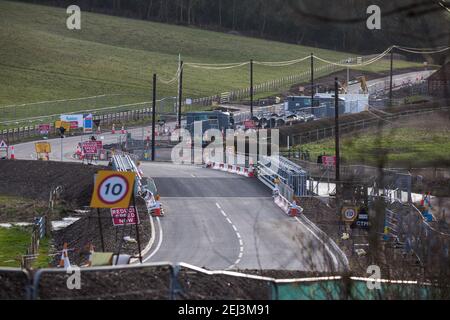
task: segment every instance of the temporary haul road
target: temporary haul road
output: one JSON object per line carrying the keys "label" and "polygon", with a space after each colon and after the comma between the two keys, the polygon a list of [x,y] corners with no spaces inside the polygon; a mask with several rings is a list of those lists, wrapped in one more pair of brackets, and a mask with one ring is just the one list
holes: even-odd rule
{"label": "temporary haul road", "polygon": [[[342,267],[337,260],[336,255],[311,227],[307,226],[304,221],[287,216],[274,204],[270,190],[256,179],[189,165],[180,165],[169,163],[144,163],[140,164],[145,176],[153,177],[159,190],[166,214],[163,218],[152,218],[153,232],[154,236],[152,246],[144,255],[145,262],[169,261],[174,262],[184,262],[211,269],[248,269],[325,270]],[[34,141],[15,145],[15,154],[17,159],[30,159],[34,151]],[[64,161],[76,161],[71,157],[81,137],[64,137]],[[52,145],[52,153],[49,159],[58,160],[60,155],[60,138],[46,140]],[[102,133],[104,143],[117,142],[118,134]],[[141,135],[142,129],[132,129],[132,135]]]}
{"label": "temporary haul road", "polygon": [[157,221],[155,244],[144,261],[181,261],[213,269],[275,269],[298,270],[327,270],[333,263],[319,241],[314,236],[302,223],[284,214],[274,203],[269,189],[257,180],[227,173],[193,166],[162,163],[146,163],[141,166],[145,174],[154,178],[162,198],[167,215]]}

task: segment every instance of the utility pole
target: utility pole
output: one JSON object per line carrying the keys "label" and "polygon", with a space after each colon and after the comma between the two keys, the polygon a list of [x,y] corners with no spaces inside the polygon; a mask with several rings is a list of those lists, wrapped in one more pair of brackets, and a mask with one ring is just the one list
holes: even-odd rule
{"label": "utility pole", "polygon": [[314,56],[312,52],[310,58],[310,63],[311,85],[311,115],[313,115],[314,99]]}
{"label": "utility pole", "polygon": [[340,150],[339,145],[340,147],[339,134],[339,88],[338,79],[336,76],[335,81],[335,142],[336,170],[336,196],[338,197],[339,193],[338,192],[338,186],[340,183]]}
{"label": "utility pole", "polygon": [[[347,91],[348,93],[349,82],[350,74],[349,70],[349,66],[347,66]],[[351,60],[349,57],[346,62],[348,63],[346,64],[350,64]]]}
{"label": "utility pole", "polygon": [[250,62],[250,107],[251,119],[253,116],[253,81],[253,59],[251,59]]}
{"label": "utility pole", "polygon": [[393,82],[393,53],[394,47],[391,48],[390,57],[390,81],[389,98],[389,107],[392,107],[392,100]]}
{"label": "utility pole", "polygon": [[155,74],[153,74],[153,92],[152,111],[152,137],[151,156],[151,160],[154,161],[155,161],[155,131],[156,111],[156,85],[157,75]]}
{"label": "utility pole", "polygon": [[181,129],[181,115],[182,101],[182,97],[183,79],[183,61],[180,61],[180,70],[179,81],[179,85],[178,110],[178,128]]}

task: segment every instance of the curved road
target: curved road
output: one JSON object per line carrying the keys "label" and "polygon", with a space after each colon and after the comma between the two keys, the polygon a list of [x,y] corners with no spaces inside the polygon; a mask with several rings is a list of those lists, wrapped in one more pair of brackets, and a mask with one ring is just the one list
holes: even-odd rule
{"label": "curved road", "polygon": [[156,221],[156,239],[151,251],[145,258],[146,262],[166,261],[175,262],[184,262],[211,269],[273,269],[296,270],[329,270],[332,264],[330,256],[310,230],[297,220],[287,216],[273,203],[270,190],[256,179],[243,177],[224,172],[192,166],[163,163],[146,163],[141,165],[145,174],[154,178],[159,190],[166,215]]}

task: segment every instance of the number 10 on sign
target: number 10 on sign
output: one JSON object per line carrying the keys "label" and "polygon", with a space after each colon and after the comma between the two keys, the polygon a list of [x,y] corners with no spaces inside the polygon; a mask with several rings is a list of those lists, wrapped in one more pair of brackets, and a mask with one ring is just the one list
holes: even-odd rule
{"label": "number 10 on sign", "polygon": [[91,203],[91,208],[128,208],[134,188],[135,173],[131,172],[103,171],[99,171],[96,178]]}

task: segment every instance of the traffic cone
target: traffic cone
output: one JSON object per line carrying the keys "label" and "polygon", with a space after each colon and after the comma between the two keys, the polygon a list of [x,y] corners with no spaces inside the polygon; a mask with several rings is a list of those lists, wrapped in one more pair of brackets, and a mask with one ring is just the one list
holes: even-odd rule
{"label": "traffic cone", "polygon": [[101,129],[99,125],[97,128],[97,133],[100,134],[101,134]]}
{"label": "traffic cone", "polygon": [[10,149],[10,159],[13,160],[15,159],[15,155],[14,146],[11,146]]}
{"label": "traffic cone", "polygon": [[121,129],[121,134],[125,134],[125,130],[123,125]]}
{"label": "traffic cone", "polygon": [[68,247],[67,243],[64,243],[64,244],[60,261],[59,266],[65,269],[69,268],[71,265],[70,266],[70,261],[68,255]]}
{"label": "traffic cone", "polygon": [[115,124],[112,124],[112,129],[111,133],[114,134],[115,134]]}
{"label": "traffic cone", "polygon": [[89,258],[87,266],[90,267],[92,266],[92,263],[94,251],[94,247],[91,243],[89,247],[89,251],[90,253]]}

